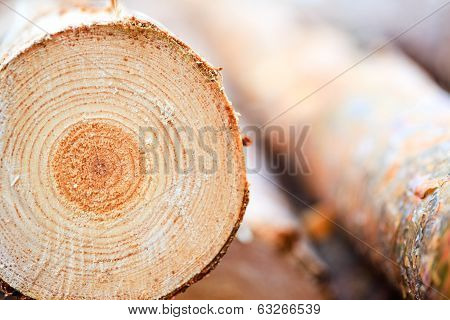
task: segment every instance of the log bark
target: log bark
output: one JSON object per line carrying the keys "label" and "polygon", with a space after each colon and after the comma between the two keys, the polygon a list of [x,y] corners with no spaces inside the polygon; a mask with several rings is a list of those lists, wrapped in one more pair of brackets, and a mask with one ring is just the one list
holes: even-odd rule
{"label": "log bark", "polygon": [[[287,131],[289,127],[307,124],[312,127],[305,152],[313,174],[299,179],[306,180],[319,197],[333,206],[337,213],[337,221],[349,236],[402,291],[407,298],[448,298],[450,294],[450,212],[449,201],[450,103],[449,96],[438,88],[416,65],[394,50],[386,49],[368,57],[343,34],[323,26],[298,22],[298,17],[288,8],[265,1],[257,5],[252,1],[243,4],[231,1],[216,1],[213,6],[202,4],[192,10],[202,10],[203,14],[195,20],[199,30],[204,30],[210,42],[218,48],[216,53],[224,63],[224,68],[240,90],[242,98],[247,100],[247,110],[244,115],[263,125],[279,125]],[[279,150],[287,153],[289,142],[278,144]],[[291,105],[291,110],[282,116],[279,115]]]}
{"label": "log bark", "polygon": [[[69,7],[27,17],[34,21],[7,32],[0,64],[0,290],[9,295],[14,289],[25,297],[40,299],[138,299],[171,298],[210,272],[224,255],[240,224],[248,201],[248,191],[242,142],[234,111],[223,91],[221,74],[183,43],[154,23],[127,15],[124,9]],[[43,8],[39,2],[36,12]]]}

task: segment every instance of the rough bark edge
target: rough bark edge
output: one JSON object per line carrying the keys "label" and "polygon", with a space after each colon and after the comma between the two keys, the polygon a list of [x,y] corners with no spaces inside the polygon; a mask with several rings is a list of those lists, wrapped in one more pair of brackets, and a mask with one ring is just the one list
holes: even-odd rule
{"label": "rough bark edge", "polygon": [[185,292],[189,287],[202,279],[215,269],[218,264],[223,257],[226,253],[235,237],[238,230],[242,221],[246,208],[249,201],[249,185],[250,184],[246,183],[245,192],[238,221],[236,223],[229,237],[224,245],[217,255],[213,259],[212,261],[197,274],[184,284],[170,293],[158,299],[165,300],[170,299],[181,293]]}
{"label": "rough bark edge", "polygon": [[[117,27],[121,28],[126,32],[133,30],[138,32],[142,32],[149,29],[165,38],[168,42],[180,47],[186,54],[202,71],[205,77],[209,77],[211,83],[216,87],[218,97],[222,99],[225,107],[224,114],[228,115],[230,130],[239,152],[241,153],[241,158],[244,165],[243,179],[244,187],[242,203],[238,218],[228,238],[223,246],[211,262],[189,280],[171,292],[163,296],[155,299],[164,300],[171,299],[177,295],[186,291],[190,286],[204,278],[207,275],[215,268],[226,253],[229,247],[233,241],[243,219],[244,214],[249,201],[249,184],[246,177],[242,138],[239,129],[237,116],[230,101],[223,90],[222,77],[220,72],[221,68],[216,68],[212,66],[204,59],[194,52],[190,47],[175,36],[154,23],[142,20],[132,16],[116,22],[96,23],[69,28],[50,35],[45,35],[30,46],[20,52],[7,61],[0,65],[0,72],[4,71],[10,63],[38,47],[44,46],[54,38],[70,32],[75,32],[89,29],[93,27],[104,26]],[[10,286],[0,278],[0,292],[6,296],[3,299],[13,296],[20,300],[35,300],[35,299],[25,295]]]}

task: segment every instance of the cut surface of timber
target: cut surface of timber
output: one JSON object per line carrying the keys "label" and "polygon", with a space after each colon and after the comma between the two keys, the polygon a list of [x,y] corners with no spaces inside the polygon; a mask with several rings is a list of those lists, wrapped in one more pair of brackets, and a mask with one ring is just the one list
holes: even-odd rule
{"label": "cut surface of timber", "polygon": [[[182,43],[152,23],[131,18],[122,18],[98,23],[89,21],[89,12],[71,15],[84,18],[70,28],[57,27],[58,21],[44,29],[53,31],[49,34],[34,34],[8,51],[0,67],[0,141],[1,154],[0,183],[0,289],[6,293],[16,290],[27,297],[38,299],[137,299],[170,298],[201,278],[214,268],[229,246],[241,221],[248,199],[248,190],[241,139],[234,112],[222,89],[220,74]],[[215,134],[201,134],[207,130]]]}

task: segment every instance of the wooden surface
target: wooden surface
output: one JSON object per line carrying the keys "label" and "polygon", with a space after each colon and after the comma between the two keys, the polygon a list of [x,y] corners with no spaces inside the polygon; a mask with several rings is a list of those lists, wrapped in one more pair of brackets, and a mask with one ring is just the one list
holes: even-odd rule
{"label": "wooden surface", "polygon": [[[142,299],[170,297],[197,281],[214,268],[227,249],[242,219],[248,199],[248,192],[242,142],[234,112],[223,91],[220,73],[204,61],[187,46],[150,22],[128,18],[109,9],[55,11],[38,17],[33,21],[39,28],[29,24],[20,30],[9,30],[9,36],[17,31],[17,37],[6,42],[0,69],[1,128],[0,215],[0,279],[27,297],[42,299]],[[216,129],[215,134],[197,138],[205,128]],[[182,128],[192,129],[194,136],[186,136]],[[202,142],[212,149],[202,148]]]}
{"label": "wooden surface", "polygon": [[[309,15],[285,4],[274,5],[272,1],[217,1],[213,4],[195,0],[183,1],[130,1],[122,1],[136,10],[145,12],[168,26],[211,60],[223,67],[233,100],[248,123],[262,124],[310,93],[347,68],[364,55],[347,36],[321,25],[309,27]],[[390,264],[359,241],[334,225],[331,229],[315,218],[304,220],[309,233],[315,236],[313,243],[314,255],[320,256],[328,267],[328,281],[325,286],[312,279],[311,270],[303,268],[312,258],[301,252],[299,265],[292,266],[292,260],[266,244],[283,234],[280,229],[267,226],[267,220],[278,220],[277,212],[288,212],[295,208],[300,211],[305,205],[293,199],[294,205],[288,210],[284,200],[271,202],[282,197],[283,192],[258,178],[253,183],[263,186],[258,189],[268,196],[254,197],[258,203],[251,208],[253,220],[248,222],[266,241],[247,244],[233,244],[230,254],[209,277],[190,288],[181,298],[251,298],[259,295],[275,299],[285,293],[287,297],[304,297],[292,283],[298,283],[307,288],[306,293],[312,297],[357,298],[397,298],[397,293],[390,291],[382,274],[392,274]],[[343,77],[344,83],[337,81],[299,105],[296,110],[273,122],[279,125],[311,123],[315,110],[323,110],[331,105],[344,105],[340,92],[346,95],[362,92],[370,98],[376,97],[380,91],[387,93],[381,97],[386,101],[391,94],[398,94],[397,88],[406,82],[408,88],[401,93],[407,96],[417,88],[418,93],[431,84],[419,82],[416,87],[404,79],[423,79],[424,75],[419,72],[404,72],[415,68],[389,56],[352,78]],[[326,180],[329,174],[324,158],[335,159],[335,153],[331,156],[325,151],[326,156],[316,161],[315,177],[323,177],[311,181],[309,191],[315,190],[315,196],[336,200],[332,193],[339,190]],[[407,270],[405,280],[395,276],[393,282],[397,287],[401,282],[414,288],[404,294],[414,297],[422,297],[421,293],[414,296],[416,280],[408,284],[408,278],[413,279],[424,270],[413,266],[414,256],[399,261],[398,266]],[[324,215],[335,219],[337,214],[344,220],[356,219],[351,209],[359,202],[347,202],[339,212],[330,212],[321,206],[315,207]],[[371,222],[368,227],[354,226],[350,230],[361,228],[361,238],[370,237],[384,238],[384,234],[392,234],[392,229],[384,229],[379,236],[378,224]],[[420,180],[423,184],[412,183],[417,189],[417,195],[430,195],[428,186],[434,190],[433,181]],[[446,72],[438,59],[430,59],[429,49],[422,49],[422,56],[432,62],[438,72]],[[427,41],[415,42],[421,49],[430,43],[446,44],[426,35]],[[359,194],[360,188],[350,191],[345,187],[341,198],[355,201],[349,194]],[[396,78],[382,66],[394,66],[392,74],[402,74],[400,84],[390,78]],[[383,263],[376,263],[379,274],[373,272],[373,265],[364,262],[370,258]],[[348,243],[359,244],[361,256],[355,255]],[[308,199],[302,190],[290,189],[300,199]],[[260,294],[260,290],[267,290],[267,283],[279,289]],[[355,15],[361,22],[370,24],[370,19],[364,19],[362,15]],[[375,15],[380,29],[389,24],[379,24],[379,16]],[[286,146],[281,145],[277,152],[286,152]],[[366,178],[354,186],[367,185]],[[350,172],[341,169],[331,171],[331,176],[337,172]],[[304,178],[300,177],[297,185],[304,185]],[[358,31],[364,36],[364,27],[357,27]],[[444,28],[431,28],[434,34]],[[313,209],[307,216],[318,216]],[[384,243],[377,241],[374,245],[384,247]],[[373,72],[381,78],[360,81],[373,78]],[[274,276],[276,271],[287,276]],[[329,150],[338,150],[334,144]],[[391,85],[393,90],[384,90]],[[338,117],[331,121],[344,120]],[[368,228],[377,232],[366,232]],[[447,263],[445,258],[440,265]]]}

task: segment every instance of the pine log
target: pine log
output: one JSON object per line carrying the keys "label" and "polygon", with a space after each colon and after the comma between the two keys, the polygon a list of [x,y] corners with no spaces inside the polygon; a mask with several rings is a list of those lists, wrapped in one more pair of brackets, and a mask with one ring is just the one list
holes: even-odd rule
{"label": "pine log", "polygon": [[[171,298],[210,272],[224,255],[240,224],[248,201],[248,192],[242,142],[234,111],[223,91],[221,75],[187,46],[153,22],[129,16],[120,8],[55,8],[44,14],[35,14],[43,7],[40,1],[37,8],[27,8],[34,25],[27,23],[9,31],[4,41],[0,64],[0,291],[9,294],[17,290],[24,297],[39,299],[138,299]],[[197,138],[206,127],[214,129],[215,136]],[[192,130],[194,137],[186,137],[186,128]]]}
{"label": "pine log", "polygon": [[[211,6],[191,0],[192,12],[202,12],[194,22],[216,49],[230,79],[237,85],[248,109],[242,113],[262,125],[279,125],[287,131],[290,126],[311,125],[311,131],[305,151],[313,175],[299,177],[302,181],[306,180],[319,197],[331,205],[337,213],[336,222],[408,298],[448,298],[450,294],[450,174],[450,100],[448,94],[442,91],[415,65],[400,53],[386,49],[363,59],[367,55],[354,45],[348,37],[338,31],[319,25],[298,22],[298,17],[288,7],[268,1],[217,1]],[[282,152],[288,152],[289,141],[277,145]],[[279,115],[291,105],[291,110],[282,116]],[[194,2],[200,6],[192,8]]]}

